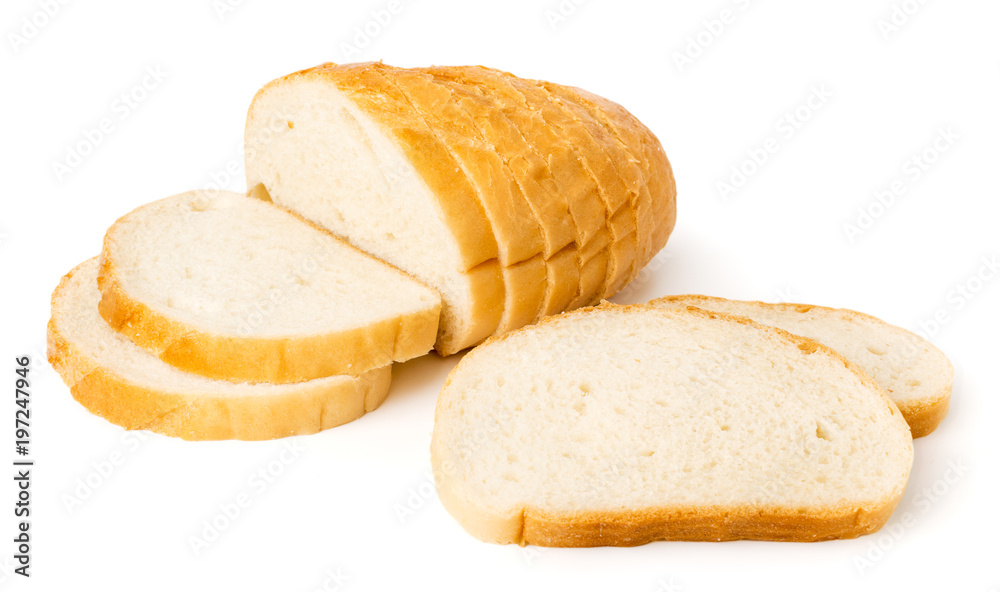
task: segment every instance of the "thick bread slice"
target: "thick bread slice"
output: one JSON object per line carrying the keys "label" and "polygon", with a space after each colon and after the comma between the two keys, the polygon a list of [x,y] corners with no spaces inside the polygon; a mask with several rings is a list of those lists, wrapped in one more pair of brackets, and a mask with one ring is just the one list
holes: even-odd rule
{"label": "thick bread slice", "polygon": [[500,263],[504,273],[505,298],[504,313],[494,334],[502,334],[532,322],[542,303],[546,278],[546,270],[543,257],[544,244],[539,224],[518,186],[500,158],[496,149],[482,138],[470,117],[451,100],[451,92],[435,83],[429,75],[414,70],[391,67],[381,63],[371,63],[369,68],[380,75],[409,101],[429,128],[452,155],[475,190],[489,220],[498,244]]}
{"label": "thick bread slice", "polygon": [[73,396],[90,411],[127,429],[143,429],[190,440],[213,440],[226,439],[259,440],[313,433],[351,421],[378,407],[387,395],[391,373],[389,365],[370,371],[358,377],[336,376],[287,385],[257,384],[237,384],[209,379],[186,373],[164,363],[110,328],[97,311],[100,294],[97,287],[98,259],[94,258],[83,263],[64,277],[52,296],[52,317],[48,326],[48,359],[69,387]]}
{"label": "thick bread slice", "polygon": [[869,376],[825,345],[741,318],[698,310],[608,305],[558,316],[488,342],[468,354],[449,375],[437,403],[431,454],[440,501],[471,534],[485,541],[556,546],[633,545],[660,539],[705,540],[753,539],[807,541],[857,536],[879,530],[903,494],[914,456],[909,429],[895,405]]}
{"label": "thick bread slice", "polygon": [[[461,83],[480,87],[484,92],[495,97],[503,113],[510,119],[528,142],[540,153],[547,155],[548,168],[557,185],[557,191],[565,198],[576,229],[577,258],[581,273],[581,282],[574,297],[596,294],[603,280],[590,270],[585,269],[585,265],[598,253],[605,250],[610,241],[610,234],[607,227],[606,209],[599,197],[596,185],[584,167],[578,152],[569,139],[546,122],[532,100],[511,84],[511,80],[505,74],[480,66],[427,68],[432,73],[446,72],[457,76]],[[570,308],[570,302],[566,302],[562,309]]]}
{"label": "thick bread slice", "polygon": [[860,367],[885,389],[908,423],[914,438],[925,436],[933,431],[947,414],[954,372],[952,364],[942,352],[920,336],[869,315],[846,309],[837,309],[803,304],[738,301],[699,295],[678,295],[652,300],[649,305],[664,307],[683,307],[692,306],[705,310],[740,316],[814,340],[834,349]]}
{"label": "thick bread slice", "polygon": [[141,206],[112,224],[105,237],[98,283],[102,293],[100,313],[111,326],[170,365],[202,376],[234,382],[292,383],[341,374],[359,375],[373,369],[426,354],[434,345],[440,313],[440,296],[419,282],[276,206],[229,191],[191,191]]}
{"label": "thick bread slice", "polygon": [[445,68],[419,70],[431,77],[433,81],[449,92],[453,102],[466,113],[484,139],[491,144],[503,161],[506,169],[518,185],[543,233],[546,274],[543,302],[533,322],[541,318],[564,310],[572,300],[579,282],[579,269],[575,257],[576,230],[569,212],[565,197],[560,194],[545,161],[531,145],[527,143],[521,133],[501,110],[495,98],[485,93],[478,86],[459,83],[455,75],[448,75]]}
{"label": "thick bread slice", "polygon": [[441,292],[442,314],[436,348],[444,356],[481,341],[496,330],[503,311],[504,291],[496,241],[480,200],[452,157],[401,95],[361,65],[339,67],[329,63],[273,80],[257,93],[248,113],[246,135],[247,186],[257,195],[265,196],[410,274]]}
{"label": "thick bread slice", "polygon": [[[637,237],[641,261],[648,262],[663,248],[676,223],[676,185],[671,166],[657,137],[621,105],[578,88],[548,83],[547,88],[567,100],[576,102],[594,115],[610,133],[621,141],[623,145],[633,156],[633,160],[640,163],[645,172],[645,183],[649,196],[649,201],[640,198],[636,215],[638,233]],[[617,288],[611,286],[607,295],[616,293],[627,281]],[[643,266],[638,266],[633,272],[636,276]]]}

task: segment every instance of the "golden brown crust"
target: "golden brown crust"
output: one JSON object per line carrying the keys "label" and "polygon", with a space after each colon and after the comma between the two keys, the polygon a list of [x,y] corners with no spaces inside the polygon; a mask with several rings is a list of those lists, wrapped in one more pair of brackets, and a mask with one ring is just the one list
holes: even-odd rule
{"label": "golden brown crust", "polygon": [[486,93],[478,86],[459,82],[459,77],[446,68],[418,70],[451,96],[450,100],[467,115],[467,119],[494,149],[504,163],[504,168],[518,186],[524,199],[542,232],[546,276],[541,305],[529,322],[565,309],[573,298],[579,279],[579,269],[575,261],[566,257],[565,249],[575,244],[576,230],[569,213],[567,201],[559,192],[546,164],[501,110],[495,98]]}
{"label": "golden brown crust", "polygon": [[395,68],[380,63],[369,65],[410,102],[430,129],[454,156],[477,193],[497,238],[506,294],[503,316],[495,332],[502,333],[522,326],[532,321],[542,305],[546,280],[546,269],[542,255],[544,247],[540,226],[523,194],[494,147],[486,142],[467,113],[453,101],[450,90],[437,84],[430,75],[415,70]]}
{"label": "golden brown crust", "polygon": [[531,321],[534,323],[547,316],[553,315],[568,309],[576,294],[581,281],[581,272],[578,261],[579,257],[575,243],[571,243],[562,250],[556,253],[546,261],[547,269],[547,282],[545,298],[540,313]]}
{"label": "golden brown crust", "polygon": [[[593,255],[605,249],[610,240],[607,224],[606,208],[600,199],[595,183],[586,170],[576,149],[566,136],[557,132],[543,117],[540,110],[552,108],[548,99],[540,100],[527,89],[516,87],[505,73],[478,66],[451,67],[429,68],[428,72],[452,75],[461,84],[478,86],[495,97],[502,112],[514,125],[526,141],[539,153],[547,156],[547,168],[555,182],[557,193],[565,199],[577,233],[576,237],[578,265],[582,269]],[[584,286],[580,285],[574,297],[578,296]],[[542,220],[544,226],[548,221]]]}
{"label": "golden brown crust", "polygon": [[926,436],[935,431],[938,426],[947,415],[950,403],[951,388],[949,387],[941,392],[931,399],[915,401],[900,401],[896,403],[911,429],[912,438],[920,438]]}
{"label": "golden brown crust", "polygon": [[675,225],[676,219],[676,185],[671,166],[657,137],[634,116],[619,104],[581,89],[572,89],[586,100],[593,102],[598,108],[608,115],[611,121],[624,136],[633,138],[629,146],[641,146],[648,172],[646,179],[652,201],[652,219],[650,259],[658,253],[666,243]]}
{"label": "golden brown crust", "polygon": [[[929,398],[914,400],[893,400],[910,427],[912,438],[923,437],[933,432],[948,413],[950,401],[951,386]],[[732,301],[756,306],[765,309],[805,312],[816,309],[858,318],[879,324],[898,331],[905,331],[905,329],[891,325],[876,317],[854,310],[798,303],[770,303],[759,301]],[[693,294],[671,295],[652,300],[648,304],[655,307],[658,303],[675,302],[696,303],[692,306],[705,302],[707,309],[713,303],[726,302],[725,298]]]}
{"label": "golden brown crust", "polygon": [[105,236],[98,277],[98,286],[102,295],[98,310],[110,326],[166,363],[186,371],[210,378],[232,382],[294,383],[335,375],[360,375],[370,370],[423,355],[430,351],[436,338],[441,309],[439,305],[353,329],[333,333],[276,337],[251,337],[202,331],[192,325],[179,321],[133,297],[124,288],[120,279],[115,254],[119,247],[113,237],[116,227],[128,220],[134,211],[116,221]]}
{"label": "golden brown crust", "polygon": [[754,540],[810,542],[857,537],[877,531],[884,525],[897,505],[902,494],[902,490],[896,497],[871,505],[845,506],[834,508],[728,507],[663,507],[629,511],[588,512],[555,514],[528,508],[524,513],[524,526],[519,544],[560,547],[634,546],[660,540],[695,541],[727,541],[749,539]]}
{"label": "golden brown crust", "polygon": [[494,334],[501,334],[524,326],[533,322],[544,302],[547,283],[547,267],[540,253],[533,258],[508,267],[502,267],[505,285],[513,287],[507,290],[504,305],[504,315]]}
{"label": "golden brown crust", "polygon": [[537,221],[523,195],[495,149],[484,140],[470,117],[453,101],[449,90],[436,84],[431,76],[416,70],[391,67],[381,63],[368,65],[371,69],[379,74],[406,98],[429,128],[453,156],[465,172],[470,184],[474,187],[496,237],[501,265],[511,266],[543,253],[542,234]]}
{"label": "golden brown crust", "polygon": [[[905,491],[906,479],[880,500],[819,508],[753,507],[691,507],[667,506],[607,511],[544,511],[530,506],[499,512],[475,505],[455,491],[454,474],[434,439],[431,454],[437,490],[442,504],[470,534],[481,540],[492,543],[569,547],[612,546],[634,546],[658,540],[715,541],[747,539],[781,541],[817,541],[841,538],[851,538],[878,531],[887,521]],[[599,305],[543,319],[539,324],[486,340],[483,347],[546,324],[566,322],[605,309],[668,315],[692,315],[750,326],[789,342],[807,352],[820,352],[840,362],[863,383],[880,395],[892,415],[902,422],[902,415],[883,389],[865,372],[837,352],[817,342],[741,317],[695,308],[659,308],[646,304],[620,305],[603,302]],[[473,363],[476,355],[469,354],[449,374],[436,403],[435,424],[439,423],[446,390],[463,365]]]}
{"label": "golden brown crust", "polygon": [[[610,191],[615,180],[621,181],[612,165],[613,157],[607,155],[587,128],[579,124],[565,108],[555,100],[547,90],[534,81],[519,78],[510,73],[494,70],[496,74],[516,90],[531,109],[538,114],[556,137],[563,139],[571,149],[566,156],[577,161],[581,171],[589,177],[592,194],[586,198],[599,204],[592,212],[583,215],[603,216],[602,225],[593,236],[580,236],[581,283],[570,309],[590,303],[601,297],[608,273],[617,273],[617,259],[626,258],[626,269],[630,266],[635,253],[626,253],[616,250],[616,259],[609,254],[615,241],[634,229],[635,219],[630,210],[620,208],[627,199],[623,194]],[[590,278],[589,271],[599,267],[604,275],[598,284],[583,281]]]}
{"label": "golden brown crust", "polygon": [[[134,383],[110,370],[81,350],[60,331],[55,318],[57,311],[54,306],[53,316],[48,325],[48,360],[70,388],[73,397],[91,412],[127,429],[144,429],[189,440],[219,440],[224,439],[261,440],[313,433],[349,422],[378,407],[387,396],[392,368],[388,366],[370,371],[359,377],[343,380],[331,378],[310,381],[287,387],[278,395],[217,396],[195,395],[169,391],[169,385],[156,389]],[[54,305],[57,297],[74,273],[75,269],[63,278],[52,299]]]}
{"label": "golden brown crust", "polygon": [[545,240],[544,254],[547,259],[576,241],[577,232],[569,211],[569,206],[565,196],[560,193],[545,159],[526,139],[505,113],[493,93],[485,91],[483,81],[468,76],[474,70],[446,67],[419,68],[418,70],[432,77],[435,82],[450,91],[455,102],[472,117],[480,131],[495,148],[520,187],[542,229]]}
{"label": "golden brown crust", "polygon": [[636,216],[635,199],[637,195],[632,192],[626,177],[632,178],[634,165],[620,143],[609,135],[606,129],[596,121],[594,117],[577,103],[563,99],[556,88],[544,81],[532,80],[531,82],[544,92],[551,102],[559,107],[565,116],[559,121],[564,133],[570,136],[581,149],[587,167],[595,178],[601,196],[609,212],[608,225],[612,240],[609,251],[606,279],[599,292],[601,298],[607,293],[610,285],[616,285],[632,274],[640,256],[635,247]]}
{"label": "golden brown crust", "polygon": [[609,296],[615,293],[635,277],[644,265],[656,255],[666,242],[674,227],[676,220],[676,187],[672,170],[660,143],[652,132],[621,106],[613,102],[578,88],[552,84],[551,88],[559,92],[563,98],[576,102],[592,113],[622,145],[642,167],[645,181],[636,204],[637,240],[640,264],[633,269],[632,276],[607,290]]}

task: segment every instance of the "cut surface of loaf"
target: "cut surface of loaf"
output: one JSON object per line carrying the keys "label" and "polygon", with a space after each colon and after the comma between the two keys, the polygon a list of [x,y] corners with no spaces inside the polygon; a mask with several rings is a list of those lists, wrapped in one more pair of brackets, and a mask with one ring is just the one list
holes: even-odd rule
{"label": "cut surface of loaf", "polygon": [[328,63],[274,80],[258,91],[247,114],[245,149],[248,188],[324,227],[359,248],[403,270],[439,291],[443,303],[436,349],[445,355],[475,344],[494,332],[503,313],[504,289],[496,241],[480,203],[452,157],[399,93],[392,93],[361,66],[338,67]]}
{"label": "cut surface of loaf", "polygon": [[378,407],[387,395],[391,376],[391,366],[375,369],[358,376],[335,376],[293,384],[240,384],[210,379],[181,371],[163,362],[109,327],[97,311],[100,294],[97,286],[98,258],[93,258],[81,264],[64,277],[52,296],[52,316],[48,326],[48,359],[69,387],[74,397],[91,412],[127,429],[144,429],[189,440],[215,440],[226,439],[259,440],[313,433],[351,421]]}
{"label": "cut surface of loaf", "polygon": [[290,383],[343,374],[355,375],[428,353],[434,344],[441,304],[437,293],[408,276],[276,206],[232,192],[218,191],[193,191],[146,204],[119,219],[106,233],[98,283],[102,293],[100,312],[110,325],[173,366],[202,376],[235,382]]}
{"label": "cut surface of loaf", "polygon": [[662,539],[683,540],[755,539],[808,541],[857,536],[877,530],[885,523],[904,491],[912,462],[912,441],[905,421],[881,388],[864,373],[826,346],[746,319],[698,310],[604,305],[554,317],[489,342],[470,352],[449,375],[437,403],[431,453],[441,503],[470,533],[484,541],[559,546],[634,545]]}
{"label": "cut surface of loaf", "polygon": [[664,243],[674,224],[674,180],[665,157],[646,163],[646,156],[663,154],[653,134],[615,103],[576,102],[541,83],[480,66],[401,69],[378,63],[338,65],[326,64],[276,79],[259,91],[249,109],[246,132],[246,177],[251,192],[293,211],[440,291],[443,311],[435,348],[445,356],[541,317],[592,302],[621,288],[634,277]]}
{"label": "cut surface of loaf", "polygon": [[653,300],[648,304],[661,307],[680,307],[693,306],[701,309],[740,316],[814,340],[834,349],[868,373],[884,388],[900,410],[909,425],[914,438],[932,433],[947,413],[954,374],[953,365],[942,352],[920,336],[871,316],[851,310],[801,304],[741,301],[698,295],[676,295]]}

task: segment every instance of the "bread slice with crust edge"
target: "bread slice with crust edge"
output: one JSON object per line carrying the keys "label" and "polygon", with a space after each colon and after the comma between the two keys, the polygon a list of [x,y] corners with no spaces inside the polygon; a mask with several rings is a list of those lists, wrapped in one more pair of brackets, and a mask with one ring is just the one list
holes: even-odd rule
{"label": "bread slice with crust edge", "polygon": [[[388,92],[383,82],[367,73],[364,64],[341,66],[329,63],[280,77],[259,90],[249,109],[246,128],[247,182],[252,195],[263,196],[319,224],[341,238],[407,272],[441,292],[442,317],[435,349],[446,356],[478,343],[495,331],[503,314],[505,294],[497,244],[479,200],[463,175],[456,174],[457,164],[397,92]],[[290,197],[280,185],[289,183],[287,173],[283,182],[272,168],[294,151],[295,162],[308,159],[311,143],[337,143],[334,121],[341,117],[361,133],[357,147],[345,140],[344,149],[368,148],[386,177],[381,189],[356,188],[345,194],[335,189],[340,180],[326,177],[319,197],[308,170],[304,167]],[[452,247],[413,254],[412,249],[397,245],[408,230],[402,223],[389,224],[390,229],[374,227],[390,213],[377,208],[377,219],[343,217],[344,195],[366,195],[361,191],[374,191],[383,202],[382,190],[395,195],[401,187],[433,205],[423,215],[439,218],[443,229],[434,235],[446,236]],[[272,132],[269,119],[280,118],[279,133]],[[395,241],[387,246],[383,240],[384,231]],[[390,235],[398,230],[405,233],[394,238]]]}
{"label": "bread slice with crust edge", "polygon": [[65,275],[52,295],[52,315],[47,330],[48,360],[70,389],[72,396],[92,413],[129,430],[142,429],[187,440],[262,440],[314,433],[352,421],[377,408],[387,396],[391,377],[391,366],[371,370],[359,377],[337,376],[284,385],[260,384],[237,384],[209,379],[180,371],[162,362],[107,326],[96,310],[100,295],[96,283],[98,260],[94,258],[81,264]]}
{"label": "bread slice with crust edge", "polygon": [[[586,511],[559,511],[545,510],[526,504],[507,513],[488,510],[470,501],[457,491],[456,466],[450,463],[436,436],[447,389],[463,365],[471,364],[476,356],[469,355],[452,370],[438,399],[435,414],[435,437],[432,441],[431,452],[436,487],[442,504],[469,534],[485,542],[562,547],[633,546],[661,540],[694,541],[766,540],[808,542],[857,537],[878,531],[888,520],[905,491],[906,477],[881,499],[862,503],[846,503],[825,507],[716,506],[668,506]],[[752,327],[795,345],[805,353],[819,353],[841,364],[882,401],[905,430],[905,425],[897,408],[881,387],[862,370],[835,351],[817,342],[741,317],[692,308],[673,311],[682,314],[691,314]],[[609,308],[640,313],[665,310],[642,304],[624,306],[603,302],[599,305],[544,319],[538,324],[488,340],[475,351],[485,351],[488,346],[552,323],[561,323]],[[912,465],[912,441],[906,431],[909,458]]]}
{"label": "bread slice with crust edge", "polygon": [[[946,356],[930,343],[914,334],[870,315],[852,310],[793,303],[769,303],[757,301],[741,301],[701,295],[673,295],[652,300],[648,304],[652,306],[692,306],[710,311],[746,317],[758,323],[775,326],[779,328],[825,344],[850,359],[871,376],[885,389],[909,424],[913,438],[923,437],[933,432],[948,413],[954,370]],[[912,393],[923,384],[898,384],[889,376],[882,377],[886,366],[912,353],[919,347],[925,347],[926,357],[914,359],[909,365],[915,369],[930,371],[935,366],[943,373],[939,385],[922,395]],[[856,340],[829,333],[818,325],[824,320],[840,324],[845,331],[872,328],[897,337],[893,351],[883,350],[884,344],[877,344],[872,348],[881,353],[862,351],[860,347],[853,354],[849,349]],[[917,382],[927,383],[933,381],[933,376]]]}

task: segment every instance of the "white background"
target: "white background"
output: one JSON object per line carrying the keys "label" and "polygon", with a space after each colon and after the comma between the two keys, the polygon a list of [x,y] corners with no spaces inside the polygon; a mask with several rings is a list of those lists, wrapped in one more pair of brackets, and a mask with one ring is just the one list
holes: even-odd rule
{"label": "white background", "polygon": [[[63,272],[98,252],[104,229],[119,216],[144,202],[212,184],[243,191],[240,145],[246,108],[256,89],[270,79],[317,63],[380,59],[399,66],[479,63],[589,89],[624,104],[659,136],[677,172],[680,208],[676,232],[646,273],[615,300],[634,303],[669,293],[699,292],[732,297],[799,301],[860,309],[912,330],[924,328],[957,367],[951,413],[936,433],[918,441],[909,490],[882,534],[829,543],[658,543],[630,549],[542,549],[482,544],[466,534],[441,507],[430,486],[428,450],[434,400],[446,374],[458,360],[431,356],[396,367],[391,395],[380,410],[344,427],[290,441],[195,443],[122,430],[86,412],[45,364],[34,369],[33,578],[10,574],[14,492],[8,476],[0,487],[0,588],[135,590],[316,590],[338,573],[344,590],[435,589],[725,590],[742,589],[956,589],[986,592],[1000,588],[997,440],[994,435],[1000,404],[997,368],[1000,283],[982,262],[1000,254],[997,172],[1000,56],[995,2],[855,0],[821,3],[788,0],[691,2],[447,2],[404,0],[386,25],[370,24],[389,1],[344,2],[186,1],[162,2],[69,1],[46,19],[41,0],[5,0],[3,10],[0,266],[3,325],[0,375],[12,383],[15,355],[42,357],[49,295]],[[188,540],[242,491],[253,502],[202,554],[193,553]],[[53,168],[106,117],[111,125],[89,155],[61,175]],[[247,480],[292,443],[302,451],[264,491]],[[904,192],[882,208],[875,195],[898,181]],[[1,430],[3,457],[13,460],[13,429]],[[859,224],[859,208],[869,213],[860,236],[849,237],[845,224]],[[727,190],[735,166],[750,171],[742,185]],[[120,461],[105,478],[97,473],[112,457]],[[4,395],[3,413],[13,418],[13,397]],[[831,97],[808,104],[814,88]],[[131,106],[121,101],[122,92],[141,98]],[[78,489],[89,476],[96,489]],[[367,23],[372,39],[357,37]]]}

